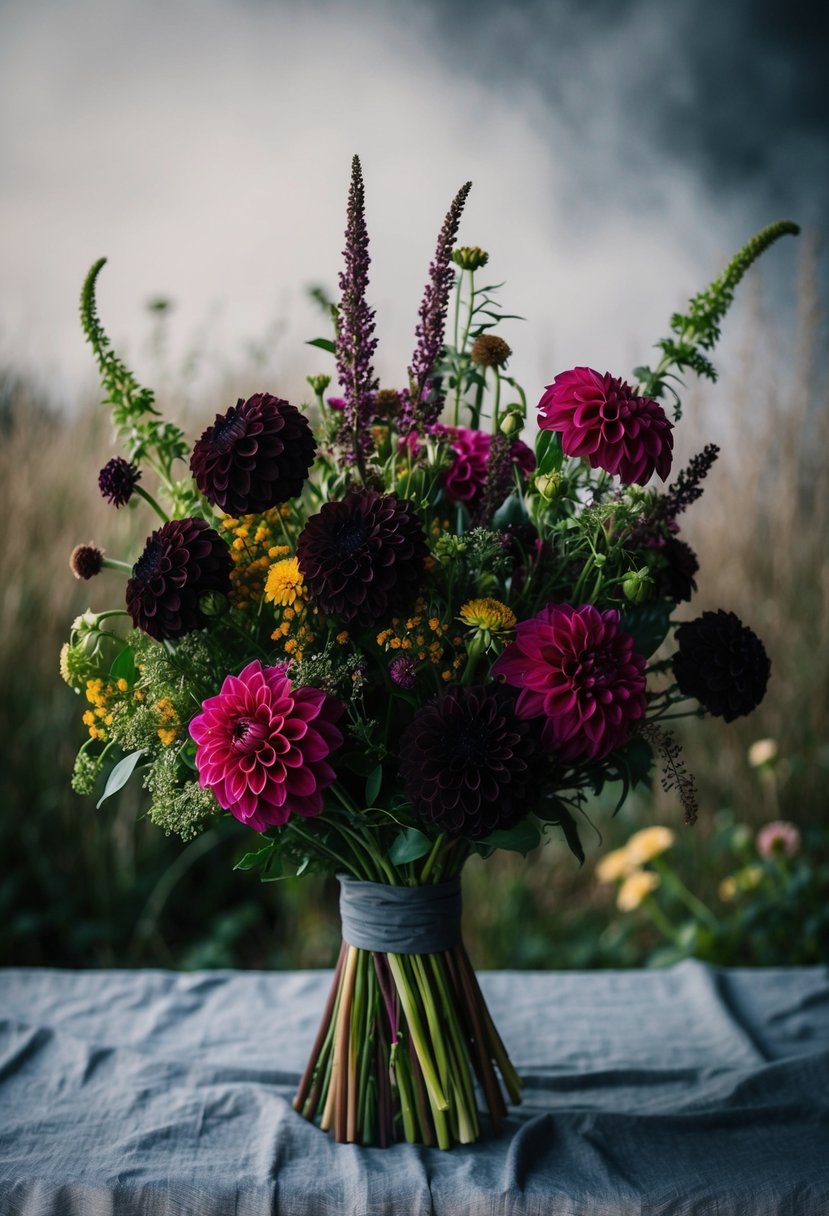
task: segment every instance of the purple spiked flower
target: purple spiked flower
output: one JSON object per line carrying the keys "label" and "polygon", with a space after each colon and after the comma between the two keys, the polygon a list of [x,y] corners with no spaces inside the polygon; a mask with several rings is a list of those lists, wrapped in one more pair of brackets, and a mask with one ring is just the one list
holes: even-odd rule
{"label": "purple spiked flower", "polygon": [[336,354],[338,374],[344,401],[341,436],[362,477],[365,473],[365,458],[373,446],[371,427],[374,394],[378,387],[378,381],[374,376],[372,359],[377,343],[374,333],[374,310],[369,307],[365,299],[370,261],[365,214],[364,186],[359,158],[353,156],[344,252],[345,266],[338,279],[342,294],[336,329]]}
{"label": "purple spiked flower", "polygon": [[404,434],[419,424],[427,429],[436,423],[440,415],[444,398],[437,385],[428,383],[444,343],[444,334],[450,294],[455,276],[452,260],[452,254],[464,205],[472,184],[468,181],[458,191],[447,214],[438,237],[436,252],[430,270],[420,307],[416,335],[417,344],[408,370],[411,384],[410,393],[405,401],[401,429]]}

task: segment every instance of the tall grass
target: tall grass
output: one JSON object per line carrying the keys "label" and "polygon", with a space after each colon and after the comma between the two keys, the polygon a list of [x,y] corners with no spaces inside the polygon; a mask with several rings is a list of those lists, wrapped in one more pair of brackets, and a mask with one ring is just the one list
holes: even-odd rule
{"label": "tall grass", "polygon": [[[153,519],[107,507],[97,496],[96,473],[111,453],[108,419],[93,405],[67,418],[32,397],[25,384],[0,376],[0,502],[5,538],[0,586],[0,715],[4,755],[0,773],[0,962],[70,965],[265,966],[321,965],[330,962],[338,940],[333,885],[314,880],[264,886],[230,867],[245,838],[237,824],[224,823],[186,848],[141,819],[141,792],[128,790],[99,809],[68,788],[73,755],[84,734],[81,703],[58,678],[57,655],[73,616],[87,608],[111,606],[121,594],[117,576],[79,585],[69,573],[67,558],[74,544],[93,539],[116,556],[132,555]],[[749,824],[782,815],[802,825],[825,823],[829,746],[829,431],[824,324],[816,289],[817,262],[814,253],[803,259],[796,373],[779,377],[772,339],[774,329],[757,298],[742,361],[714,390],[697,385],[688,397],[675,468],[712,437],[723,447],[701,503],[688,514],[683,533],[700,555],[700,593],[683,617],[712,606],[732,609],[761,635],[773,661],[768,697],[752,718],[732,724],[692,720],[680,724],[687,758],[698,780],[702,812],[699,825],[680,834],[677,862],[691,888],[713,899],[717,880],[707,861],[711,816],[729,805]],[[478,963],[488,966],[586,966],[636,962],[652,941],[634,936],[620,953],[609,896],[594,885],[592,860],[580,871],[558,840],[528,861],[504,855],[467,869],[468,941]],[[620,842],[635,824],[682,819],[672,798],[657,792],[653,799],[638,798],[614,820],[596,811],[607,846]],[[782,757],[773,777],[764,779],[746,763],[748,745],[762,736],[776,739]]]}

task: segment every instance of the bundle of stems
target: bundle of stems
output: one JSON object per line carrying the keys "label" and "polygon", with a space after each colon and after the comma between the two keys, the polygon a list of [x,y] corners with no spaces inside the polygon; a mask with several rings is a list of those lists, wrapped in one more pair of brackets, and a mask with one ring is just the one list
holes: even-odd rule
{"label": "bundle of stems", "polygon": [[498,1073],[511,1103],[521,1101],[521,1083],[492,1020],[463,944],[435,954],[375,953],[343,942],[320,1028],[293,1104],[297,1111],[342,1142],[385,1147],[399,1140],[447,1149],[456,1143],[469,1144],[481,1137],[475,1090],[477,1080],[496,1136],[507,1112]]}

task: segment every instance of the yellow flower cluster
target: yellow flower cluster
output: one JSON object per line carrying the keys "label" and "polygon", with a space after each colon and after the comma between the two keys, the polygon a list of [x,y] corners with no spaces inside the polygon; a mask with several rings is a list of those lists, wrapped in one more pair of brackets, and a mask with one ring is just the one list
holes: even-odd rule
{"label": "yellow flower cluster", "polygon": [[90,737],[94,740],[106,741],[108,737],[107,729],[113,723],[114,704],[122,699],[122,695],[128,691],[129,687],[125,679],[120,679],[115,683],[98,678],[86,680],[85,690],[87,702],[93,707],[84,712],[82,719],[89,731]]}
{"label": "yellow flower cluster", "polygon": [[643,899],[660,885],[661,877],[652,871],[642,870],[642,866],[671,847],[675,839],[674,833],[667,827],[656,825],[634,833],[623,848],[614,850],[604,856],[596,866],[596,876],[601,883],[621,882],[617,897],[617,905],[621,911],[631,911],[640,905]]}
{"label": "yellow flower cluster", "polygon": [[407,618],[392,617],[391,626],[380,631],[376,637],[377,644],[385,650],[399,650],[408,653],[419,662],[428,662],[435,666],[445,665],[440,674],[445,681],[453,679],[459,672],[466,658],[462,649],[462,638],[457,636],[447,637],[451,626],[433,615],[427,617],[427,606],[425,600],[421,598],[416,602],[414,615]]}
{"label": "yellow flower cluster", "polygon": [[166,746],[171,746],[177,736],[180,724],[178,716],[174,707],[168,698],[161,697],[156,703],[154,708],[160,723],[157,734],[162,743]]}
{"label": "yellow flower cluster", "polygon": [[287,556],[290,552],[289,547],[281,542],[283,536],[280,517],[288,513],[288,509],[275,507],[262,514],[245,516],[239,518],[225,517],[222,521],[222,527],[231,535],[228,539],[232,560],[230,601],[233,606],[240,609],[258,606],[265,592],[266,582],[270,568],[275,560]]}
{"label": "yellow flower cluster", "polygon": [[272,640],[280,642],[286,655],[301,662],[306,648],[314,643],[315,637],[307,617],[319,615],[317,609],[308,610],[301,601],[297,601],[296,607],[289,606],[284,608],[281,615],[281,621],[271,635]]}

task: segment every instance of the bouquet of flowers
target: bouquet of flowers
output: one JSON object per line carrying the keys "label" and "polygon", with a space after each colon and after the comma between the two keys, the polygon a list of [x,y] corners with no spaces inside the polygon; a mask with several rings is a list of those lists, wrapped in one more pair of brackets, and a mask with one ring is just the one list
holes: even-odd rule
{"label": "bouquet of flowers", "polygon": [[587,800],[615,781],[622,794],[648,778],[657,757],[689,820],[696,815],[695,787],[667,723],[684,712],[708,711],[729,720],[753,710],[764,694],[770,662],[756,635],[728,611],[710,612],[677,625],[673,614],[694,593],[698,560],[679,532],[682,513],[699,497],[718,450],[710,443],[662,490],[648,483],[670,478],[682,371],[717,377],[709,357],[734,289],[748,266],[794,224],[780,222],[759,233],[672,325],[656,366],[636,368],[633,383],[583,366],[558,373],[540,397],[533,444],[525,392],[510,373],[498,287],[481,281],[488,254],[455,242],[469,183],[458,192],[442,225],[418,316],[415,345],[405,380],[382,388],[374,374],[374,313],[367,300],[369,260],[362,172],[353,159],[340,300],[330,306],[334,334],[310,343],[335,357],[336,377],[312,374],[303,408],[263,391],[219,413],[191,447],[112,349],[96,313],[95,286],[104,259],[91,267],[80,308],[122,449],[100,472],[98,487],[113,507],[150,508],[160,518],[139,555],[120,562],[88,543],[73,550],[71,568],[83,580],[112,569],[126,576],[125,606],[80,615],[60,656],[64,678],[85,700],[89,737],[78,754],[72,784],[85,794],[104,781],[102,801],[139,773],[149,794],[148,818],[187,840],[218,814],[232,815],[257,835],[236,867],[273,878],[322,870],[340,876],[343,943],[328,1004],[294,1105],[341,1141],[386,1145],[401,1137],[445,1148],[480,1136],[475,1082],[496,1128],[521,1089],[461,942],[459,877],[467,857],[503,848],[528,852],[556,832],[582,860],[579,826]]}

